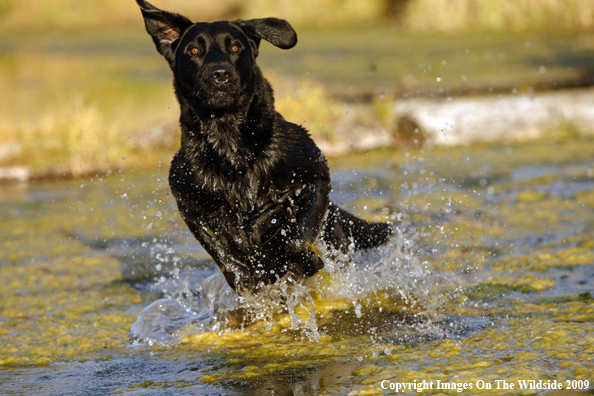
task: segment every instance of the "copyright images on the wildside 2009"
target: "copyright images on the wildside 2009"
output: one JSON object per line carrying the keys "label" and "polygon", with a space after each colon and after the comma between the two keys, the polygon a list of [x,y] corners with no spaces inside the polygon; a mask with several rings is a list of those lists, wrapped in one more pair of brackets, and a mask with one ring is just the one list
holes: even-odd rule
{"label": "copyright images on the wildside 2009", "polygon": [[466,390],[584,390],[589,389],[590,383],[588,380],[510,380],[500,379],[491,381],[478,380],[473,382],[463,382],[436,380],[427,380],[408,382],[402,382],[395,380],[383,380],[380,385],[382,389],[392,391],[396,393],[415,391],[419,392],[437,390],[455,390],[462,393]]}

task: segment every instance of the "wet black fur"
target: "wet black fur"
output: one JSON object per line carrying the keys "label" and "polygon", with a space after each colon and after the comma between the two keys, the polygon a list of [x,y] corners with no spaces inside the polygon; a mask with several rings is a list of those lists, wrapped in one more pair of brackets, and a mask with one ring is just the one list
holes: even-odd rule
{"label": "wet black fur", "polygon": [[[289,273],[299,277],[310,277],[324,266],[315,244],[320,239],[332,248],[346,251],[352,242],[359,249],[374,247],[387,240],[393,229],[386,223],[369,223],[355,217],[329,202],[330,178],[326,160],[305,129],[284,119],[274,108],[273,90],[256,64],[260,39],[284,49],[292,48],[297,42],[297,35],[287,21],[273,18],[202,23],[193,23],[183,16],[160,10],[143,0],[137,0],[145,20],[145,25],[158,50],[167,60],[173,72],[175,92],[181,108],[181,146],[171,165],[169,181],[182,217],[194,235],[221,268],[229,285],[238,292],[255,292],[264,284],[270,284]],[[233,53],[232,46],[237,46],[240,50]]]}

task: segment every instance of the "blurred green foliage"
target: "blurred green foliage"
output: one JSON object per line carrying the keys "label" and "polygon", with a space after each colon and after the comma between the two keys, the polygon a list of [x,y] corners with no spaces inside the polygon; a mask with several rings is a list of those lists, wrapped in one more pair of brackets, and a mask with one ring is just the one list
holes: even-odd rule
{"label": "blurred green foliage", "polygon": [[[303,0],[299,1],[275,0],[220,0],[216,2],[175,0],[153,0],[154,6],[186,15],[192,19],[206,21],[225,19],[273,16],[284,18],[298,26],[332,27],[383,22],[400,25],[403,29],[411,31],[436,31],[441,32],[478,31],[575,30],[590,30],[594,28],[594,1],[584,0],[360,0]],[[135,2],[130,0],[0,0],[0,18],[2,22],[1,30],[22,29],[83,29],[102,26],[123,26],[133,23],[140,23],[139,13]]]}
{"label": "blurred green foliage", "polygon": [[[299,45],[287,53],[263,43],[258,62],[275,87],[278,110],[289,120],[306,126],[314,137],[332,142],[340,139],[340,125],[345,122],[393,129],[396,124],[392,101],[399,96],[453,96],[476,92],[503,93],[525,93],[531,90],[578,86],[591,77],[594,37],[594,1],[552,0],[449,0],[305,0],[299,2],[283,0],[220,0],[216,2],[177,0],[150,0],[155,6],[180,13],[198,21],[269,16],[287,18],[299,30]],[[133,0],[0,0],[0,90],[5,94],[0,96],[0,166],[24,166],[41,173],[77,176],[100,171],[154,165],[174,152],[178,144],[178,107],[171,88],[171,74],[146,34],[138,7]],[[346,116],[345,99],[371,102],[369,116]],[[571,123],[551,131],[550,135],[556,141],[576,136]]]}
{"label": "blurred green foliage", "polygon": [[4,16],[9,13],[11,2],[10,0],[0,0],[0,18]]}

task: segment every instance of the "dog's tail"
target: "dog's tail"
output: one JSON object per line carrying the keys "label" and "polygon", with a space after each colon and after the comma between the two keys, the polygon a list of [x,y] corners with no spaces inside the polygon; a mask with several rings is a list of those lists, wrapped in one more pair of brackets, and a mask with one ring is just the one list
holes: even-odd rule
{"label": "dog's tail", "polygon": [[393,232],[393,225],[389,223],[373,223],[360,219],[337,206],[336,204],[330,202],[325,222],[322,231],[321,239],[331,248],[345,252],[351,250],[350,246],[353,242],[355,250],[372,248],[380,245],[387,241]]}

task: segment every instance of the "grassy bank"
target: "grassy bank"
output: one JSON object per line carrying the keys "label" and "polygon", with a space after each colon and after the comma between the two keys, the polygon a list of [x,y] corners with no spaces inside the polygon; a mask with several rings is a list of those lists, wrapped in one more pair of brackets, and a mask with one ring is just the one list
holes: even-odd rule
{"label": "grassy bank", "polygon": [[[581,31],[594,29],[594,2],[586,0],[364,0],[304,0],[297,2],[274,0],[222,0],[215,2],[190,2],[182,0],[152,0],[157,7],[175,11],[205,21],[224,19],[276,16],[290,20],[294,25],[303,26],[333,27],[375,23],[379,22],[397,25],[407,31],[451,32],[470,31],[529,31],[533,30],[554,31]],[[139,13],[134,1],[106,0],[54,0],[50,2],[37,0],[0,0],[0,20],[4,29],[37,30],[57,29],[66,30],[85,30],[91,27],[112,27],[139,23]]]}
{"label": "grassy bank", "polygon": [[[0,167],[25,166],[37,176],[77,176],[115,169],[147,167],[166,162],[178,146],[178,110],[171,86],[171,73],[141,26],[137,29],[111,30],[89,30],[80,34],[3,33],[0,38],[0,88],[4,94],[0,98]],[[495,93],[525,93],[540,89],[584,84],[593,74],[589,55],[594,48],[594,34],[570,33],[555,35],[536,33],[520,33],[438,36],[428,34],[402,35],[397,28],[378,27],[327,30],[299,29],[300,42],[296,48],[285,52],[263,42],[259,63],[275,87],[278,110],[289,120],[305,125],[317,140],[340,141],[340,129],[387,127],[394,126],[394,116],[389,107],[395,98],[463,95],[474,92]],[[367,109],[354,117],[345,113],[345,102],[353,99],[367,103]]]}
{"label": "grassy bank", "polygon": [[591,31],[594,27],[594,2],[578,0],[416,0],[408,1],[403,20],[403,26],[410,31],[451,32],[499,32],[510,31],[521,32],[538,30],[543,31],[574,31],[578,30]]}
{"label": "grassy bank", "polygon": [[[99,55],[37,51],[19,51],[0,57],[0,88],[5,94],[0,97],[0,149],[0,166],[27,166],[38,176],[49,174],[73,176],[135,166],[152,166],[169,153],[177,142],[167,130],[176,116],[172,90],[165,84],[152,78],[151,74],[159,71],[157,59],[153,62],[149,59],[139,63],[135,57],[106,57]],[[129,70],[133,63],[134,73]]]}

